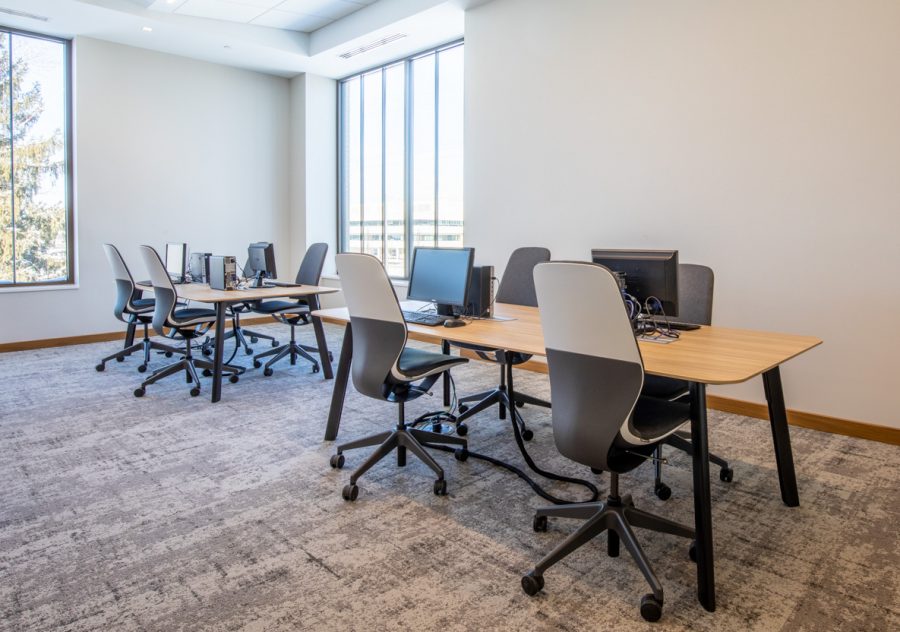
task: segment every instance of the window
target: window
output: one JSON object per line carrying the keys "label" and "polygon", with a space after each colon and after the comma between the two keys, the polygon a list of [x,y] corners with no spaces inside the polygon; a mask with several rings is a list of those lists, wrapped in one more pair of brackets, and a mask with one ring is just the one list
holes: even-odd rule
{"label": "window", "polygon": [[0,27],[0,287],[71,284],[74,280],[73,251],[71,122],[70,41],[62,40]]}
{"label": "window", "polygon": [[341,252],[367,252],[381,259],[391,277],[407,278],[412,250],[415,246],[458,247],[463,245],[463,44],[458,42],[339,81],[339,195]]}

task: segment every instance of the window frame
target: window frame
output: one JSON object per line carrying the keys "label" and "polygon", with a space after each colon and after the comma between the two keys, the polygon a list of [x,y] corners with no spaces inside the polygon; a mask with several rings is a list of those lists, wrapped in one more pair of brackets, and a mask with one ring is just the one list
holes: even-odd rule
{"label": "window frame", "polygon": [[[348,203],[344,195],[345,181],[343,148],[347,137],[344,123],[345,103],[343,86],[347,81],[360,78],[360,104],[364,99],[363,78],[376,71],[381,71],[381,161],[381,225],[382,259],[386,256],[387,248],[385,176],[386,170],[385,162],[386,144],[384,138],[386,111],[385,104],[386,70],[401,63],[404,67],[404,182],[403,186],[404,222],[404,272],[402,276],[392,276],[394,280],[407,281],[409,277],[414,242],[413,193],[413,145],[414,141],[413,124],[413,61],[435,55],[434,88],[435,153],[434,168],[434,239],[436,247],[440,247],[438,229],[439,213],[439,139],[438,135],[439,119],[439,53],[464,45],[462,38],[345,76],[337,81],[337,200],[338,208],[337,235],[338,253],[348,252]],[[365,160],[364,143],[365,117],[361,110],[359,130],[360,142],[360,216],[365,219],[365,180],[363,175]]]}
{"label": "window frame", "polygon": [[[77,287],[74,197],[74,133],[73,70],[72,39],[59,37],[12,27],[0,24],[0,34],[19,35],[63,44],[64,54],[63,68],[65,76],[64,94],[65,152],[66,166],[65,170],[66,238],[66,250],[67,274],[65,279],[55,281],[15,282],[15,237],[13,241],[13,282],[0,284],[0,293],[12,290],[20,291],[59,288]],[[12,212],[15,219],[14,171],[10,171],[13,177],[12,196]],[[15,148],[11,143],[11,161],[14,160]],[[14,98],[10,90],[10,101]],[[9,57],[12,59],[12,49]]]}

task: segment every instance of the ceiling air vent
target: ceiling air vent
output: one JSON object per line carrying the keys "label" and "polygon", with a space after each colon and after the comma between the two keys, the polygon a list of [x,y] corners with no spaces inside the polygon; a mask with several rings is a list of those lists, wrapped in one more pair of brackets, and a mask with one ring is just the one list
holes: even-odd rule
{"label": "ceiling air vent", "polygon": [[45,22],[49,21],[48,17],[17,10],[3,7],[0,7],[0,13],[4,13],[10,15],[26,18],[33,19]]}
{"label": "ceiling air vent", "polygon": [[370,51],[374,49],[388,44],[394,42],[407,36],[406,34],[398,33],[375,41],[357,48],[350,50],[339,55],[342,59],[349,59],[353,57]]}

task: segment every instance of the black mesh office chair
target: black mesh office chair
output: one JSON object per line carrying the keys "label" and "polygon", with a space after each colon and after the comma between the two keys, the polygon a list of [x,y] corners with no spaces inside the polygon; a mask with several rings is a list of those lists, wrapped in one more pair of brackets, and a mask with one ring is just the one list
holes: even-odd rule
{"label": "black mesh office chair", "polygon": [[[177,309],[178,295],[163,262],[154,248],[144,245],[140,250],[147,269],[150,275],[155,297],[155,306],[152,323],[155,331],[163,336],[165,327],[173,329],[185,340],[184,355],[182,359],[154,372],[133,392],[136,397],[141,397],[145,394],[147,386],[173,374],[184,371],[188,383],[193,385],[189,393],[194,396],[200,395],[200,380],[196,368],[213,370],[213,362],[202,359],[195,359],[192,354],[192,340],[205,334],[216,319],[215,311],[211,309],[191,308]],[[237,382],[240,368],[226,365],[223,369],[223,373],[228,374],[232,384]]]}
{"label": "black mesh office chair", "polygon": [[155,303],[154,298],[142,298],[142,291],[138,289],[124,260],[117,248],[111,244],[104,244],[103,248],[115,278],[117,291],[114,312],[116,318],[128,324],[130,332],[138,325],[143,326],[143,339],[139,342],[129,345],[127,337],[125,348],[104,358],[95,367],[97,371],[104,371],[106,363],[114,359],[118,362],[123,362],[126,357],[137,351],[143,351],[143,362],[136,368],[140,373],[145,372],[149,364],[152,350],[159,350],[168,354],[181,353],[180,349],[159,343],[150,339],[148,328],[152,320]]}
{"label": "black mesh office chair", "polygon": [[354,386],[362,395],[398,404],[398,420],[396,429],[339,445],[330,462],[333,468],[342,468],[344,463],[343,451],[370,446],[378,446],[374,453],[351,475],[349,484],[343,488],[342,495],[345,500],[356,500],[359,490],[356,483],[362,474],[396,449],[398,466],[406,465],[406,449],[410,450],[438,475],[432,490],[438,495],[446,495],[447,487],[443,470],[425,449],[427,444],[447,444],[461,446],[454,453],[459,461],[468,457],[466,440],[410,427],[405,422],[404,404],[426,393],[438,378],[453,367],[466,363],[468,359],[406,347],[407,329],[397,298],[384,267],[375,257],[365,254],[339,254],[336,258],[344,296],[349,310],[353,348],[351,371]]}
{"label": "black mesh office chair", "polygon": [[[500,383],[496,388],[460,398],[456,425],[457,433],[463,436],[467,433],[466,420],[484,410],[496,404],[499,406],[499,419],[505,419],[507,408],[515,418],[525,440],[530,440],[534,434],[526,426],[522,417],[515,408],[526,404],[530,404],[549,408],[551,403],[514,390],[512,384],[507,384],[507,376],[506,366],[521,364],[531,359],[530,355],[493,348],[459,343],[450,344],[474,351],[483,359],[495,362],[500,365]],[[515,250],[510,256],[495,298],[496,302],[535,307],[537,303],[534,286],[533,271],[536,265],[550,260],[550,250],[540,247],[523,247]],[[512,389],[516,397],[515,407],[509,400],[508,393]]]}
{"label": "black mesh office chair", "polygon": [[[290,300],[275,300],[252,303],[251,308],[254,313],[270,315],[276,320],[290,326],[291,336],[289,343],[254,356],[254,368],[262,367],[262,359],[271,356],[264,366],[264,375],[269,376],[273,374],[272,364],[289,355],[291,365],[295,365],[298,357],[302,357],[311,362],[313,373],[320,371],[318,360],[310,354],[318,352],[318,348],[297,343],[295,328],[300,325],[310,324],[309,313],[319,308],[319,300],[317,294]],[[295,283],[303,285],[319,285],[328,247],[327,243],[316,243],[309,246],[298,271]],[[329,351],[329,360],[333,359]]]}
{"label": "black mesh office chair", "polygon": [[664,599],[663,590],[632,529],[636,527],[693,539],[695,531],[688,527],[637,509],[629,495],[620,496],[618,476],[639,466],[669,434],[690,419],[690,404],[640,397],[644,374],[641,355],[615,278],[606,268],[592,263],[558,262],[537,265],[534,274],[547,355],[553,403],[553,434],[559,453],[579,463],[610,472],[610,490],[606,501],[552,506],[537,510],[533,523],[535,531],[546,531],[549,516],[583,519],[584,523],[521,579],[523,590],[530,596],[542,590],[546,570],[603,532],[608,532],[607,553],[616,558],[621,538],[653,591],[641,600],[641,616],[650,621],[659,620]]}
{"label": "black mesh office chair", "polygon": [[[678,303],[679,315],[673,321],[710,326],[712,318],[714,274],[711,268],[694,264],[680,264],[678,270]],[[687,399],[689,395],[689,384],[685,381],[646,374],[642,395],[669,400]],[[662,501],[671,497],[671,488],[662,481],[662,443],[656,450],[654,492]],[[689,432],[679,431],[668,436],[663,442],[692,455],[693,451]],[[733,471],[726,460],[710,452],[709,461],[720,467],[720,480],[730,483],[733,479]]]}

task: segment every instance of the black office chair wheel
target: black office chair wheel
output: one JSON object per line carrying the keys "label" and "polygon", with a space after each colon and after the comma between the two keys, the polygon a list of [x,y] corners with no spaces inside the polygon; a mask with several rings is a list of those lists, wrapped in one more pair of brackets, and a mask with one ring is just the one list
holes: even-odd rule
{"label": "black office chair wheel", "polygon": [[458,412],[461,414],[466,412],[469,408],[468,406],[464,404],[460,404],[458,407]]}
{"label": "black office chair wheel", "polygon": [[697,563],[697,556],[696,541],[692,541],[689,550],[689,557],[693,562]]}
{"label": "black office chair wheel", "polygon": [[120,363],[123,362],[124,362],[125,358],[124,356],[117,356],[116,359],[116,361]]}
{"label": "black office chair wheel", "polygon": [[271,345],[271,347],[275,348],[275,347],[279,346],[279,342],[276,340],[272,340]]}
{"label": "black office chair wheel", "polygon": [[320,372],[320,368],[318,364],[313,364],[312,367],[312,373],[318,373]]}
{"label": "black office chair wheel", "polygon": [[105,364],[101,363],[97,365],[96,364],[95,368],[97,372],[103,372],[105,369]]}
{"label": "black office chair wheel", "polygon": [[264,376],[268,377],[272,375],[273,373],[273,369],[270,367],[266,367],[263,372]]}
{"label": "black office chair wheel", "polygon": [[173,356],[173,352],[169,351],[166,351],[164,354],[166,358],[170,358]]}
{"label": "black office chair wheel", "polygon": [[433,488],[434,494],[439,496],[443,496],[447,495],[447,484],[445,479],[439,479],[435,481]]}
{"label": "black office chair wheel", "polygon": [[335,469],[342,469],[345,463],[345,458],[343,454],[335,454],[330,457],[330,466]]}
{"label": "black office chair wheel", "polygon": [[133,393],[135,397],[139,397],[137,398],[143,397],[145,393],[145,389],[142,387],[138,387],[140,388],[135,389]]}
{"label": "black office chair wheel", "polygon": [[655,486],[654,492],[659,499],[664,501],[670,499],[672,491],[670,487],[664,483],[661,482]]}
{"label": "black office chair wheel", "polygon": [[147,368],[147,366],[146,364],[142,364],[137,367],[137,371],[140,373],[142,373],[146,372]]}
{"label": "black office chair wheel", "polygon": [[590,470],[593,474],[598,475],[604,474],[602,473],[605,472],[601,469],[591,467]]}
{"label": "black office chair wheel", "polygon": [[457,435],[462,436],[466,436],[468,432],[468,425],[463,422],[456,425],[455,432],[456,430]]}
{"label": "black office chair wheel", "polygon": [[721,481],[729,483],[733,481],[734,472],[732,468],[728,467],[724,467],[720,469],[719,477]]}
{"label": "black office chair wheel", "polygon": [[457,448],[454,452],[454,456],[457,461],[464,462],[468,459],[469,455],[467,448],[463,447]]}
{"label": "black office chair wheel", "polygon": [[255,344],[259,341],[258,337],[254,336],[251,336],[250,339],[251,343]]}
{"label": "black office chair wheel", "polygon": [[249,347],[245,347],[245,355],[249,355],[248,356],[253,354],[253,349]]}
{"label": "black office chair wheel", "polygon": [[231,374],[229,378],[229,382],[233,384],[237,383],[239,380],[239,376],[236,374]]}
{"label": "black office chair wheel", "polygon": [[203,369],[202,374],[205,377],[211,377],[212,375],[212,371],[209,369]]}
{"label": "black office chair wheel", "polygon": [[200,393],[200,388],[196,386],[190,390],[190,394],[193,398],[194,397],[198,396]]}
{"label": "black office chair wheel", "polygon": [[209,347],[205,346],[201,347],[201,353],[205,356],[211,356],[213,352]]}
{"label": "black office chair wheel", "polygon": [[328,358],[330,362],[333,362],[334,360],[333,354],[330,350],[328,353]]}
{"label": "black office chair wheel", "polygon": [[254,360],[253,364],[254,368],[260,368],[262,365],[262,363],[258,360]]}
{"label": "black office chair wheel", "polygon": [[546,532],[548,529],[548,520],[547,516],[541,515],[536,515],[533,519],[533,530],[536,532]]}
{"label": "black office chair wheel", "polygon": [[530,429],[526,428],[526,429],[522,430],[522,436],[523,440],[527,441],[531,441],[533,439],[534,433]]}
{"label": "black office chair wheel", "polygon": [[351,484],[345,486],[342,491],[342,496],[344,500],[349,501],[354,501],[358,498],[359,488],[356,484]]}
{"label": "black office chair wheel", "polygon": [[540,592],[544,586],[544,579],[542,575],[535,574],[535,572],[531,571],[523,576],[521,580],[522,589],[528,596],[533,596]]}
{"label": "black office chair wheel", "polygon": [[523,408],[525,405],[525,403],[526,402],[517,400],[515,403],[516,408]]}

